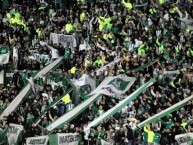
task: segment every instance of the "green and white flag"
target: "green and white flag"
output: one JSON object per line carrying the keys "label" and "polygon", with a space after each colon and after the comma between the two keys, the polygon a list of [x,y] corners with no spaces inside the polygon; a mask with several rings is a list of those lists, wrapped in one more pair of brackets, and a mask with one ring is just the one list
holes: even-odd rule
{"label": "green and white flag", "polygon": [[124,94],[125,92],[129,90],[129,89],[133,84],[136,79],[137,78],[132,77],[128,77],[124,75],[117,75],[119,76],[111,77],[107,77],[90,95],[97,94],[104,94],[109,96],[118,95]]}
{"label": "green and white flag", "polygon": [[74,80],[71,80],[77,88],[79,88],[85,85],[89,85],[91,89],[92,92],[96,87],[96,81],[88,75],[87,74],[83,74],[82,77],[77,80],[73,81]]}
{"label": "green and white flag", "polygon": [[101,140],[101,145],[113,145],[113,144],[106,141],[102,139]]}
{"label": "green and white flag", "polygon": [[6,130],[1,130],[0,133],[0,145],[7,145],[8,143],[7,135],[8,129],[4,129]]}
{"label": "green and white flag", "polygon": [[13,123],[9,124],[8,132],[7,137],[8,137],[8,141],[9,145],[20,145],[22,140],[22,134],[24,127],[22,125],[12,124]]}
{"label": "green and white flag", "polygon": [[114,65],[119,63],[121,60],[121,58],[119,58],[117,59],[102,67],[96,70],[96,75],[97,75],[101,74],[99,73],[105,71],[107,67],[110,67]]}
{"label": "green and white flag", "polygon": [[7,64],[9,61],[10,55],[9,51],[8,53],[0,54],[0,65],[5,64]]}
{"label": "green and white flag", "polygon": [[49,137],[47,136],[39,136],[37,137],[31,137],[26,139],[26,145],[47,145],[48,143],[48,141]]}
{"label": "green and white flag", "polygon": [[185,133],[187,134],[183,134],[177,135],[175,137],[176,142],[177,141],[179,145],[193,145],[193,133]]}
{"label": "green and white flag", "polygon": [[52,135],[51,136],[49,139],[50,144],[53,145],[51,144],[56,145],[78,145],[79,143],[79,135],[76,133],[60,133]]}
{"label": "green and white flag", "polygon": [[[26,87],[25,85],[25,89],[24,87],[20,92],[10,104],[0,115],[0,120],[3,119],[3,116],[7,116],[17,108],[21,101],[25,98],[27,93],[28,93],[30,89],[30,85],[29,83]],[[55,67],[62,63],[63,59],[61,56],[60,58],[59,58],[53,62],[37,73],[35,77],[33,78],[36,79],[38,77],[40,77],[47,74],[47,73]]]}

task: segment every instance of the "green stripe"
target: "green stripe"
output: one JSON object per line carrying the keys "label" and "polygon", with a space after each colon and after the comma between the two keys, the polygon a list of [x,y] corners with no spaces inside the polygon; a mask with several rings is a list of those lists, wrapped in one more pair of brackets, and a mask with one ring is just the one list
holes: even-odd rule
{"label": "green stripe", "polygon": [[133,72],[139,72],[139,71],[144,69],[145,68],[154,64],[158,59],[157,59],[152,62],[147,63],[133,70]]}

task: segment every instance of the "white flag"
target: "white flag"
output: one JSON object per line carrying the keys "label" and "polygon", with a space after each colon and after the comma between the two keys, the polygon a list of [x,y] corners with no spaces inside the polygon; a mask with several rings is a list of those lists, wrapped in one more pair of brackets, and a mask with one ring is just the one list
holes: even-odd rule
{"label": "white flag", "polygon": [[22,125],[12,124],[13,123],[9,124],[8,135],[7,133],[8,141],[9,145],[18,145],[19,144],[18,142],[19,140],[20,142],[19,137],[21,134],[21,133],[23,130],[24,129]]}
{"label": "white flag", "polygon": [[101,140],[101,144],[104,145],[113,145],[113,144],[106,141],[102,139]]}
{"label": "white flag", "polygon": [[48,143],[48,141],[49,137],[47,136],[37,136],[39,137],[35,137],[27,138],[26,141],[26,145],[47,145]]}
{"label": "white flag", "polygon": [[7,64],[9,61],[10,54],[8,53],[4,53],[6,54],[0,54],[0,65],[5,64]]}

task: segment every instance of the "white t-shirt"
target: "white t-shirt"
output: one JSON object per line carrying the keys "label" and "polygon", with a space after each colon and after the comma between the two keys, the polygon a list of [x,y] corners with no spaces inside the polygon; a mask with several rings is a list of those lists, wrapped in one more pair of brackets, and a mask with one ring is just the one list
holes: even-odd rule
{"label": "white t-shirt", "polygon": [[59,54],[57,49],[51,49],[52,58],[54,59],[59,58]]}
{"label": "white t-shirt", "polygon": [[135,39],[135,48],[136,48],[143,44],[143,42],[139,40]]}
{"label": "white t-shirt", "polygon": [[13,47],[13,57],[18,57],[18,49],[15,47]]}
{"label": "white t-shirt", "polygon": [[129,127],[130,125],[132,129],[136,128],[137,124],[137,121],[136,118],[134,122],[130,122],[129,125]]}
{"label": "white t-shirt", "polygon": [[84,127],[84,131],[83,129],[84,133],[84,138],[85,140],[89,140],[88,135],[89,137],[90,129],[89,127]]}
{"label": "white t-shirt", "polygon": [[86,48],[86,44],[84,43],[85,44],[80,44],[79,47],[79,51],[85,50]]}

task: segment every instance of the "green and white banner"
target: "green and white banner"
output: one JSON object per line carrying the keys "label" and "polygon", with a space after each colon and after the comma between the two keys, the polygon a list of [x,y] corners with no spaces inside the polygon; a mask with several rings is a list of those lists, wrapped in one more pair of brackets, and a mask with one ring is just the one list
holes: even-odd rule
{"label": "green and white banner", "polygon": [[116,113],[120,111],[122,109],[127,105],[134,99],[142,92],[148,88],[148,87],[154,83],[156,78],[158,77],[156,76],[143,85],[138,89],[123,100],[120,102],[115,106],[100,116],[91,122],[88,126],[89,127],[95,126],[97,125],[104,120],[112,116]]}
{"label": "green and white banner", "polygon": [[49,139],[50,144],[53,145],[51,144],[56,145],[78,145],[79,143],[79,134],[75,133],[59,133],[57,134],[51,135]]}
{"label": "green and white banner", "polygon": [[102,139],[101,140],[101,145],[113,145],[113,144]]}
{"label": "green and white banner", "polygon": [[107,67],[110,67],[114,65],[115,64],[119,63],[121,60],[121,58],[119,58],[117,59],[102,67],[97,70],[96,71],[96,75],[97,75],[101,74],[99,73],[105,71]]}
{"label": "green and white banner", "polygon": [[77,46],[75,36],[73,35],[68,35],[53,33],[50,34],[50,39],[53,43],[54,44],[59,44],[60,43],[65,46],[65,44],[66,46],[68,42],[69,43],[71,48],[73,48]]}
{"label": "green and white banner", "polygon": [[39,136],[35,137],[31,137],[26,139],[26,145],[47,145],[48,143],[49,137],[47,136]]}
{"label": "green and white banner", "polygon": [[119,76],[111,77],[107,77],[90,95],[97,94],[104,94],[110,96],[116,95],[120,95],[126,92],[133,84],[136,79],[137,78],[132,77],[128,77],[125,75],[117,75]]}
{"label": "green and white banner", "polygon": [[88,75],[87,74],[83,74],[82,77],[77,80],[73,81],[75,80],[71,80],[77,88],[79,88],[85,85],[89,85],[90,86],[92,91],[96,88],[96,81]]}
{"label": "green and white banner", "polygon": [[8,140],[7,135],[8,129],[3,129],[5,130],[0,130],[0,145],[8,145]]}
{"label": "green and white banner", "polygon": [[180,71],[179,70],[176,70],[172,71],[164,71],[163,74],[166,75],[175,75],[180,73]]}
{"label": "green and white banner", "polygon": [[64,127],[62,126],[68,123],[75,118],[87,108],[95,101],[101,96],[98,94],[96,94],[90,97],[82,103],[62,116],[46,127],[48,131],[51,131],[56,128],[59,128]]}
{"label": "green and white banner", "polygon": [[4,77],[5,71],[3,70],[1,71],[0,72],[0,84],[4,84]]}
{"label": "green and white banner", "polygon": [[177,135],[175,137],[176,142],[177,141],[179,145],[193,145],[193,133],[185,133],[187,134],[183,134]]}
{"label": "green and white banner", "polygon": [[9,124],[8,132],[7,137],[8,137],[8,141],[9,145],[17,145],[21,144],[22,138],[22,132],[24,128],[22,125],[13,124]]}
{"label": "green and white banner", "polygon": [[10,53],[8,52],[9,53],[1,54],[0,55],[0,65],[9,63]]}
{"label": "green and white banner", "polygon": [[[10,104],[2,113],[0,116],[0,119],[3,119],[3,116],[7,116],[17,108],[20,103],[24,98],[29,91],[30,89],[30,85],[29,83],[26,87],[25,85],[25,89],[24,87],[15,98]],[[53,62],[37,73],[37,74],[34,78],[40,77],[45,75],[46,74],[56,66],[63,61],[63,58],[61,57],[59,58]]]}
{"label": "green and white banner", "polygon": [[[171,113],[185,106],[186,106],[187,102],[191,101],[193,99],[193,95],[189,97],[184,99],[185,100],[178,102],[180,103],[177,103],[174,105],[155,115],[142,122],[139,124],[138,123],[138,127],[142,128],[143,127],[146,125],[151,123]],[[135,131],[137,128],[134,128]]]}

